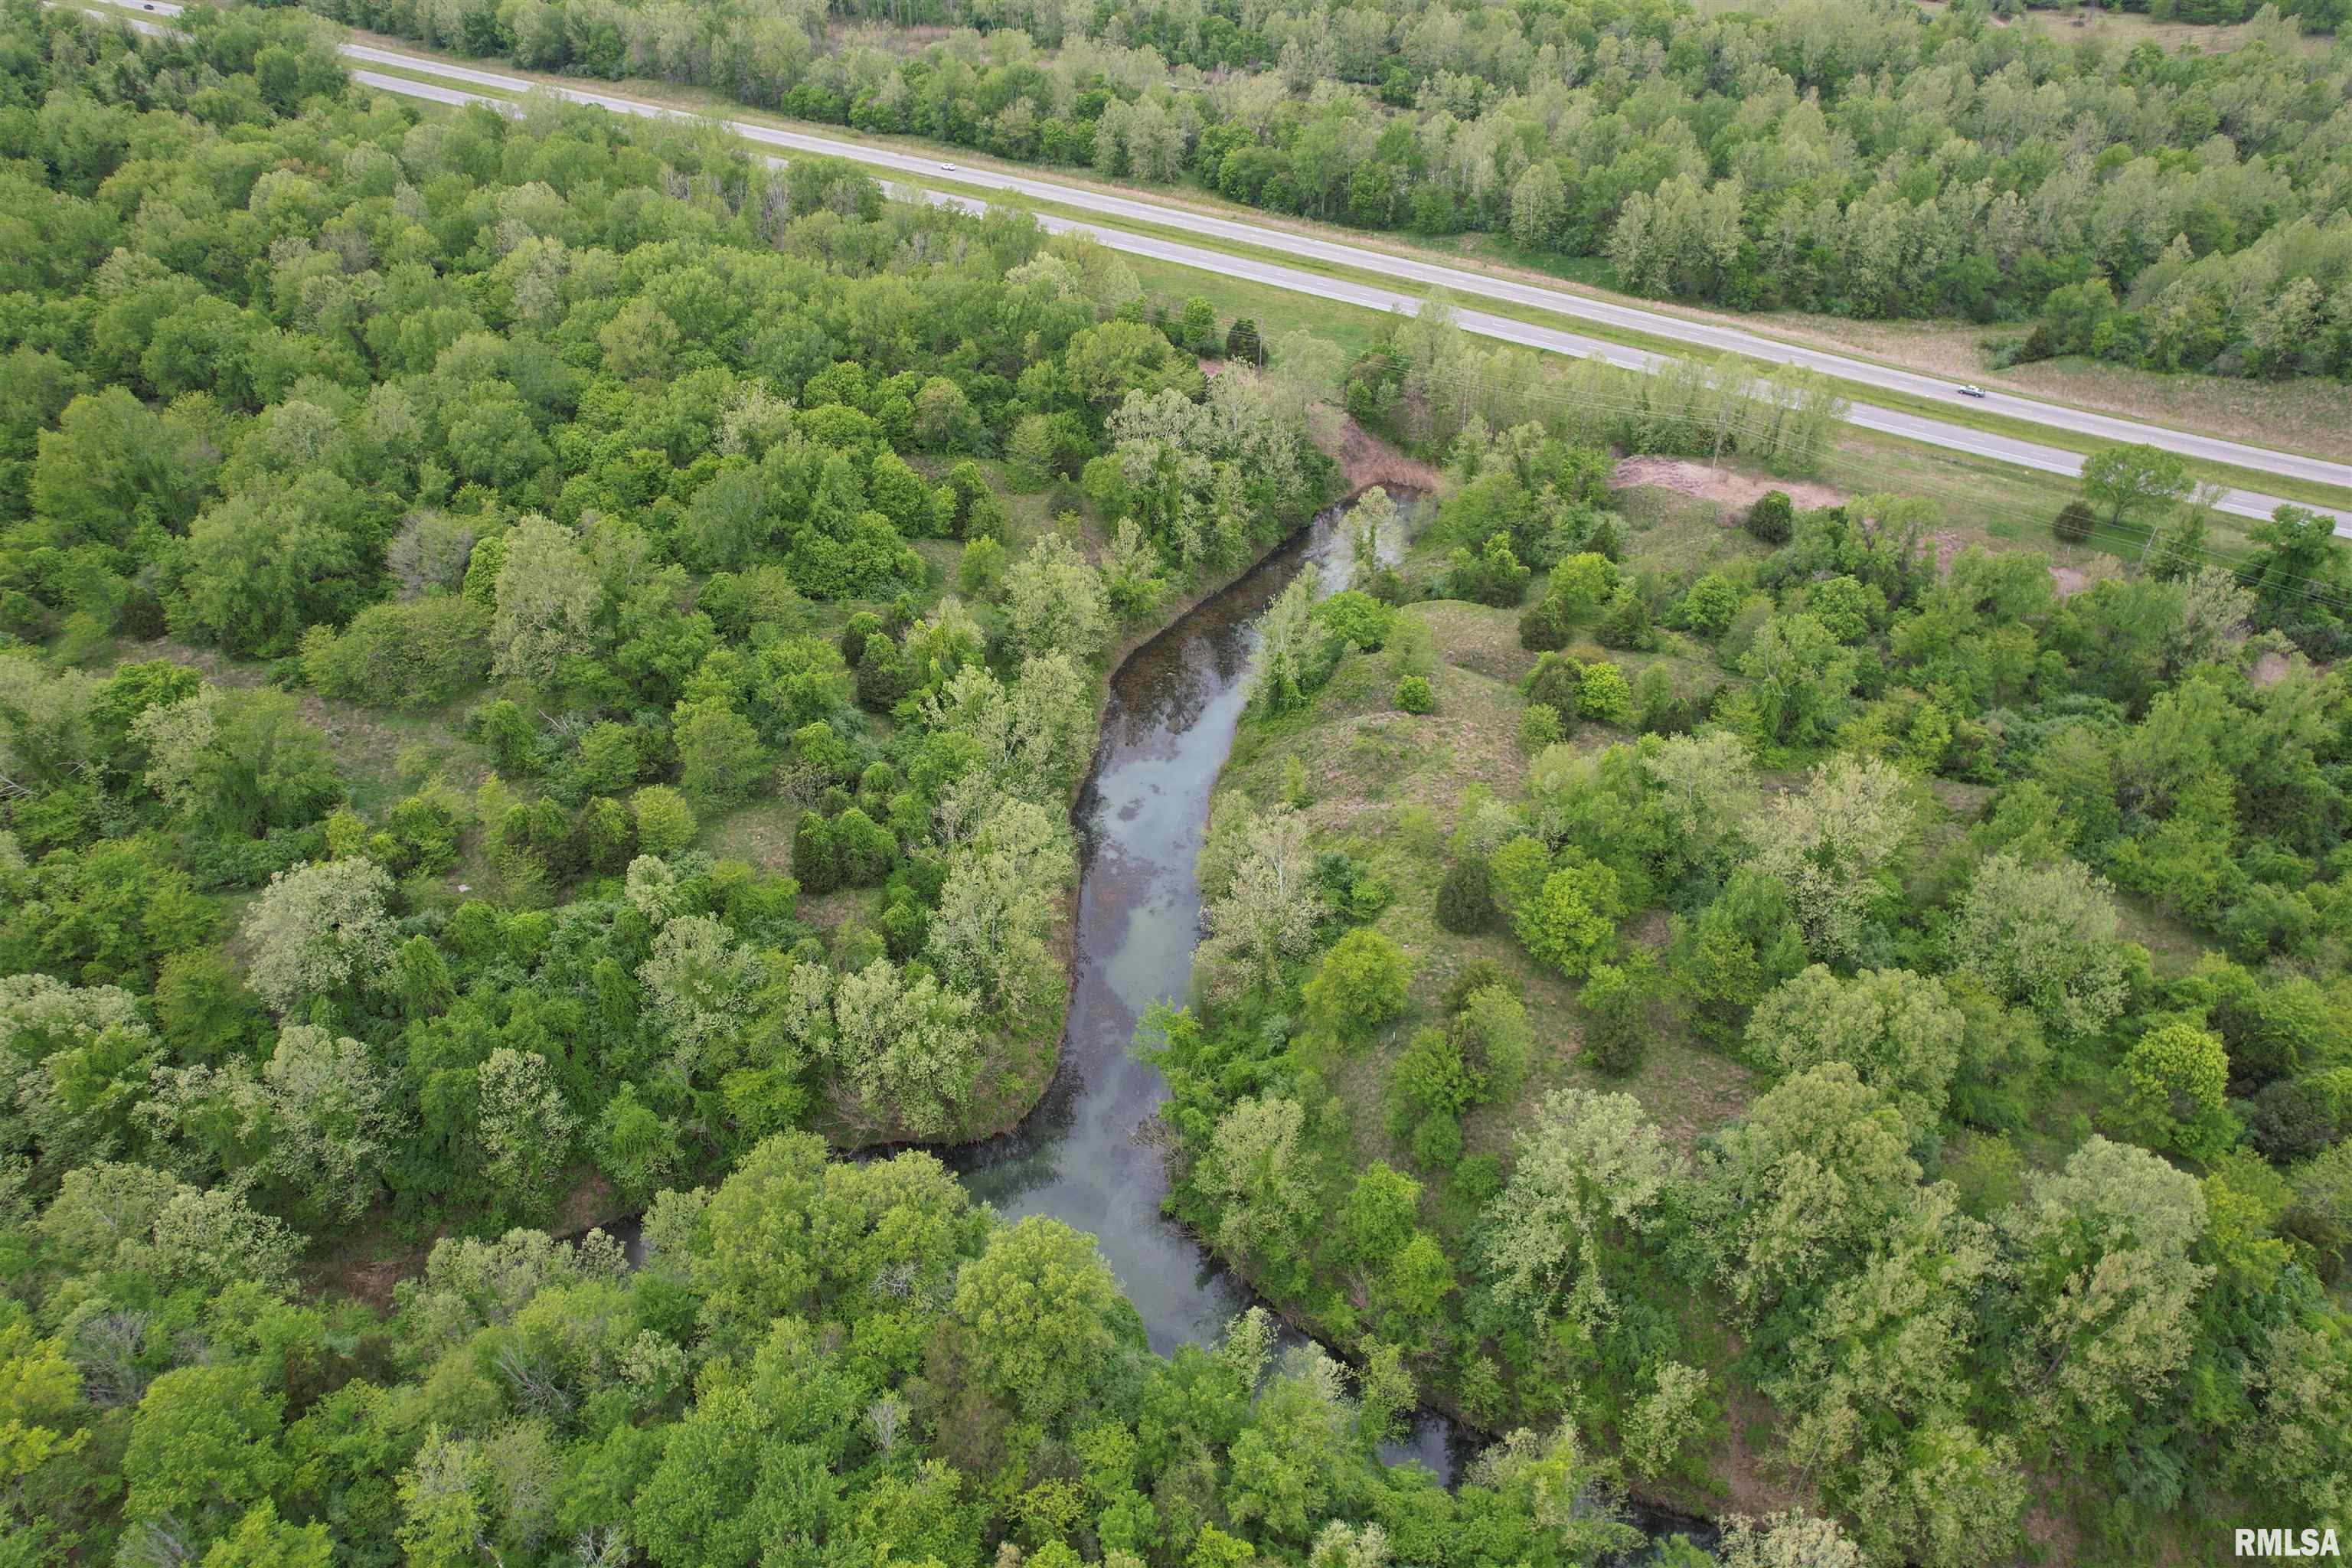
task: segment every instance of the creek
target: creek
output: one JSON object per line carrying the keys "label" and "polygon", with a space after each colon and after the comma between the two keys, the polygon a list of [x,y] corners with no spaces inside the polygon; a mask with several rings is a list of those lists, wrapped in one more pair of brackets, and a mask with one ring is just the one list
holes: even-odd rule
{"label": "creek", "polygon": [[[1150,1003],[1186,997],[1202,909],[1195,868],[1213,791],[1243,713],[1258,617],[1301,571],[1320,572],[1326,593],[1346,585],[1354,546],[1339,506],[1138,649],[1114,673],[1092,774],[1075,810],[1081,843],[1071,991],[1057,1075],[1035,1110],[1010,1134],[940,1153],[973,1193],[1010,1219],[1045,1214],[1092,1235],[1141,1316],[1154,1352],[1212,1341],[1253,1301],[1250,1289],[1160,1210],[1168,1184],[1161,1146],[1152,1135],[1166,1089],[1159,1070],[1130,1053],[1137,1026]],[[1445,1417],[1423,1409],[1407,1436],[1383,1452],[1390,1461],[1418,1460],[1445,1479],[1475,1446]],[[1406,519],[1421,502],[1400,497]]]}
{"label": "creek", "polygon": [[[1161,1074],[1129,1049],[1149,1005],[1186,998],[1202,910],[1196,869],[1213,791],[1244,710],[1258,618],[1300,572],[1319,572],[1324,593],[1345,586],[1355,559],[1343,504],[1318,514],[1311,525],[1133,652],[1113,674],[1092,773],[1073,812],[1081,842],[1071,989],[1056,1077],[1021,1125],[998,1138],[934,1151],[976,1196],[1010,1220],[1042,1214],[1093,1235],[1160,1354],[1213,1341],[1255,1300],[1250,1288],[1160,1210],[1169,1185],[1156,1113],[1167,1096]],[[1450,1486],[1485,1440],[1442,1413],[1422,1406],[1405,1434],[1381,1451],[1387,1463],[1420,1462]],[[1676,1530],[1710,1542],[1714,1531],[1704,1521],[1636,1506],[1629,1513],[1655,1541]],[[1400,491],[1400,535],[1416,527],[1427,500]],[[606,1227],[634,1246],[635,1225]],[[1398,552],[1402,537],[1380,541],[1384,557]]]}

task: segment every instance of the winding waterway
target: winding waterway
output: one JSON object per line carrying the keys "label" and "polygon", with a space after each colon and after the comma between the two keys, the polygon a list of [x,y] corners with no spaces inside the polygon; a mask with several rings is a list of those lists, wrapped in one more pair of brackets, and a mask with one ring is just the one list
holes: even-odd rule
{"label": "winding waterway", "polygon": [[[1213,1340],[1254,1300],[1250,1289],[1160,1211],[1168,1184],[1161,1149],[1150,1134],[1167,1089],[1160,1072],[1129,1052],[1140,1016],[1151,1002],[1186,997],[1202,912],[1196,867],[1213,790],[1244,710],[1258,617],[1301,571],[1319,571],[1326,593],[1346,585],[1355,545],[1338,506],[1227,588],[1205,600],[1130,656],[1113,675],[1092,774],[1076,806],[1081,861],[1070,999],[1057,1073],[1045,1098],[1016,1130],[997,1139],[940,1152],[975,1194],[1009,1218],[1045,1214],[1095,1236],[1160,1353]],[[1382,1448],[1389,1463],[1420,1462],[1447,1483],[1480,1446],[1475,1435],[1423,1407],[1403,1438]],[[1655,1542],[1678,1531],[1711,1544],[1714,1531],[1704,1521],[1635,1505],[1630,1516]],[[1410,531],[1424,501],[1400,497],[1400,531]],[[1402,539],[1381,539],[1382,555],[1393,556]]]}
{"label": "winding waterway", "polygon": [[[1259,616],[1301,571],[1319,571],[1325,592],[1343,586],[1354,560],[1343,505],[1319,513],[1310,527],[1131,654],[1113,675],[1093,770],[1076,807],[1081,861],[1070,998],[1057,1073],[1043,1100],[1013,1131],[982,1142],[936,1151],[973,1193],[1009,1219],[1045,1214],[1092,1235],[1140,1316],[1155,1352],[1213,1341],[1254,1299],[1249,1288],[1160,1211],[1168,1184],[1161,1150],[1150,1134],[1167,1089],[1159,1070],[1129,1054],[1136,1028],[1150,1002],[1186,997],[1202,910],[1196,867],[1214,785],[1235,739]],[[1389,1463],[1420,1462],[1447,1483],[1480,1446],[1473,1434],[1423,1407],[1404,1437],[1382,1447]],[[1636,1506],[1631,1516],[1655,1542],[1676,1531],[1712,1542],[1706,1521]],[[606,1227],[635,1252],[639,1226],[635,1219]],[[1423,501],[1401,498],[1400,531],[1409,531]],[[1382,539],[1382,554],[1392,554],[1401,541]]]}
{"label": "winding waterway", "polygon": [[[1211,1341],[1253,1300],[1248,1289],[1160,1211],[1168,1184],[1160,1151],[1147,1135],[1167,1090],[1159,1070],[1129,1054],[1137,1026],[1150,1003],[1186,996],[1202,909],[1195,868],[1213,792],[1242,714],[1257,618],[1300,571],[1321,571],[1326,591],[1344,585],[1354,554],[1342,508],[1334,508],[1226,589],[1208,598],[1133,654],[1114,673],[1093,773],[1076,808],[1082,847],[1072,988],[1057,1076],[1041,1103],[1012,1134],[942,1153],[973,1193],[1010,1218],[1045,1214],[1093,1235],[1141,1317],[1155,1352]],[[1447,1478],[1466,1444],[1443,1417],[1425,1412],[1387,1458],[1417,1460]]]}

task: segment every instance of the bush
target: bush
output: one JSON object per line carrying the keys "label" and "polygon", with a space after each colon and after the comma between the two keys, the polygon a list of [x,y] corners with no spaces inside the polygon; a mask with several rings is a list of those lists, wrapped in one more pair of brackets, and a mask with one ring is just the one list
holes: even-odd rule
{"label": "bush", "polygon": [[958,591],[967,598],[984,600],[993,597],[1002,581],[1006,566],[1006,551],[995,538],[982,536],[966,542],[960,559],[957,578]]}
{"label": "bush", "polygon": [[1442,1007],[1448,1016],[1459,1014],[1467,1009],[1473,997],[1482,991],[1497,988],[1517,994],[1512,983],[1503,967],[1492,958],[1481,956],[1469,959],[1448,984],[1442,997]]}
{"label": "bush", "polygon": [[1462,1138],[1459,1121],[1454,1116],[1440,1111],[1427,1116],[1415,1126],[1412,1138],[1412,1157],[1415,1164],[1426,1171],[1443,1172],[1451,1170],[1461,1157]]}
{"label": "bush", "polygon": [[1474,1207],[1481,1207],[1502,1190],[1503,1177],[1499,1158],[1491,1152],[1465,1157],[1459,1161],[1453,1173],[1453,1184],[1455,1194],[1466,1204]]}
{"label": "bush", "polygon": [[2320,1078],[2275,1081],[2254,1096],[2246,1121],[2251,1139],[2264,1156],[2281,1164],[2292,1163],[2316,1154],[2341,1138],[2347,1131],[2345,1110],[2330,1085]]}
{"label": "bush", "polygon": [[1531,754],[1565,740],[1567,732],[1560,712],[1548,703],[1532,703],[1523,712],[1518,731],[1519,741],[1523,749]]}
{"label": "bush", "polygon": [[1634,705],[1632,689],[1620,668],[1611,663],[1597,663],[1585,669],[1579,697],[1580,716],[1619,727],[1630,726],[1634,717]]}
{"label": "bush", "polygon": [[1766,492],[1752,504],[1747,515],[1745,524],[1747,531],[1759,542],[1777,546],[1788,542],[1792,534],[1794,510],[1791,499],[1786,492],[1775,489]]}
{"label": "bush", "polygon": [[691,844],[698,826],[695,815],[679,792],[668,786],[656,784],[638,789],[631,799],[640,852],[664,858]]}
{"label": "bush", "polygon": [[1620,587],[1610,601],[1595,632],[1596,639],[1604,647],[1615,649],[1645,651],[1654,647],[1656,639],[1645,597],[1630,583]]}
{"label": "bush", "polygon": [[1523,612],[1519,621],[1518,633],[1522,647],[1531,651],[1544,652],[1560,649],[1567,645],[1573,628],[1564,603],[1558,597],[1549,595]]}
{"label": "bush", "polygon": [[1580,999],[1586,1013],[1584,1056],[1599,1071],[1620,1078],[1639,1069],[1646,1052],[1646,988],[1640,976],[1625,966],[1594,965]]}
{"label": "bush", "polygon": [[1436,900],[1435,917],[1441,928],[1458,935],[1475,934],[1490,929],[1496,914],[1488,863],[1481,857],[1469,857],[1454,861],[1441,882]]}
{"label": "bush", "polygon": [[830,823],[815,810],[803,810],[797,823],[794,835],[793,873],[804,891],[820,896],[842,885],[843,872],[840,855]]}
{"label": "bush", "polygon": [[886,879],[898,859],[898,847],[892,836],[855,805],[845,810],[829,826],[829,836],[842,881],[852,887],[877,887]]}
{"label": "bush", "polygon": [[1418,676],[1406,676],[1397,683],[1394,698],[1396,707],[1408,714],[1425,715],[1433,710],[1433,695],[1427,678]]}
{"label": "bush", "polygon": [[2079,545],[2090,537],[2095,523],[2095,515],[2085,502],[2078,499],[2068,502],[2056,516],[2052,525],[2053,533],[2061,542]]}
{"label": "bush", "polygon": [[436,597],[411,602],[377,605],[361,612],[340,637],[325,626],[314,626],[304,639],[300,668],[310,683],[329,696],[378,707],[422,708],[436,706],[487,679],[491,662],[488,640],[490,611],[461,598]]}
{"label": "bush", "polygon": [[1456,548],[1449,556],[1449,584],[1452,595],[1495,607],[1510,608],[1519,605],[1533,571],[1518,560],[1507,532],[1490,535],[1481,551],[1475,554],[1466,547]]}
{"label": "bush", "polygon": [[1564,718],[1575,714],[1580,707],[1584,673],[1582,664],[1563,653],[1548,653],[1539,658],[1534,668],[1521,683],[1521,691],[1530,703],[1549,706]]}
{"label": "bush", "polygon": [[1384,644],[1394,618],[1393,607],[1361,591],[1347,590],[1326,599],[1312,611],[1313,618],[1327,626],[1338,641],[1369,652],[1379,650]]}
{"label": "bush", "polygon": [[1343,1039],[1361,1039],[1404,1010],[1412,964],[1403,952],[1387,938],[1367,928],[1350,930],[1325,955],[1318,973],[1302,989],[1308,1016]]}
{"label": "bush", "polygon": [[1265,357],[1263,342],[1258,327],[1253,318],[1237,317],[1228,329],[1225,339],[1225,355],[1227,359],[1262,365]]}

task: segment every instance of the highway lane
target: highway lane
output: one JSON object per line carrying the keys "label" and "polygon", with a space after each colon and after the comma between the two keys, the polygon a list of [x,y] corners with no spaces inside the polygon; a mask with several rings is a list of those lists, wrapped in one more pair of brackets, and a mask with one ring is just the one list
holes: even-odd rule
{"label": "highway lane", "polygon": [[[1806,366],[1852,381],[1935,397],[1958,395],[1948,382],[1668,315],[1372,250],[1034,178],[961,166],[944,160],[740,121],[721,121],[728,129],[758,145],[843,158],[909,177],[919,183],[900,193],[972,209],[981,203],[920,184],[950,174],[953,180],[1160,226],[1176,227],[1440,287],[1455,295],[1486,295],[1690,342],[1698,347]],[[454,105],[478,101],[508,110],[513,104],[491,94],[541,91],[629,115],[701,118],[619,94],[572,84],[551,86],[509,74],[363,44],[346,43],[343,51],[361,66],[353,77],[371,88]],[[1080,232],[1113,248],[1343,303],[1410,313],[1420,309],[1419,296],[1052,213],[1037,215],[1049,232]],[[2189,456],[2352,488],[2352,466],[1997,394],[1982,406],[2105,440],[2144,441]],[[2072,451],[1905,411],[1855,402],[1847,419],[1860,427],[2066,477],[2080,475],[2082,458]],[[1456,306],[1457,321],[1477,335],[1549,352],[1594,356],[1627,368],[1652,371],[1666,357],[1578,333]],[[2221,510],[2244,517],[2267,518],[2283,500],[2254,489],[2230,489],[2218,500]],[[2352,510],[2322,507],[2342,536],[2352,537]],[[443,79],[428,83],[363,68],[384,65]],[[175,0],[155,0],[158,16],[178,15]]]}

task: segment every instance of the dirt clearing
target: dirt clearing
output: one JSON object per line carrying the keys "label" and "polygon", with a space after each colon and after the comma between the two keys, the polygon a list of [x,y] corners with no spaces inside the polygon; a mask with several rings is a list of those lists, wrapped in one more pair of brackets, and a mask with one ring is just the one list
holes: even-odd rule
{"label": "dirt clearing", "polygon": [[1786,492],[1800,510],[1839,505],[1849,498],[1843,492],[1823,485],[1748,474],[1691,460],[1657,457],[1635,457],[1619,462],[1612,482],[1616,489],[1653,487],[1717,505],[1728,511],[1743,511],[1764,494],[1776,489]]}

